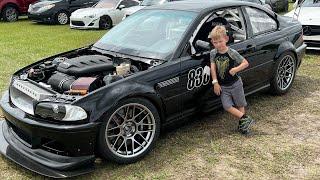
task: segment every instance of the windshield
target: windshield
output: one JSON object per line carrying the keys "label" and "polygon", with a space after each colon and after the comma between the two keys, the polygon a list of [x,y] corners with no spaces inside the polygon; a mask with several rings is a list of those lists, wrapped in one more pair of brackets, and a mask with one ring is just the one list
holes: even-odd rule
{"label": "windshield", "polygon": [[320,1],[318,0],[305,0],[302,5],[302,7],[320,7]]}
{"label": "windshield", "polygon": [[159,5],[165,3],[163,2],[167,2],[167,0],[143,0],[141,4],[142,6],[146,6]]}
{"label": "windshield", "polygon": [[195,17],[197,15],[193,12],[168,10],[167,10],[140,10],[129,17],[113,28],[100,39],[94,46],[98,48],[129,55],[150,58],[168,60],[176,49],[184,33]]}
{"label": "windshield", "polygon": [[93,7],[98,8],[115,8],[118,3],[120,0],[101,0]]}

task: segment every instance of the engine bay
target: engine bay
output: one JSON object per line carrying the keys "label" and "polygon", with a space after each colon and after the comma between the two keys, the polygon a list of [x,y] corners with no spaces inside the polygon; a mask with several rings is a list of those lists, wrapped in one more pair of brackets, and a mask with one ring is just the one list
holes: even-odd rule
{"label": "engine bay", "polygon": [[24,79],[28,79],[39,84],[41,86],[59,93],[69,95],[78,95],[83,96],[95,90],[115,82],[139,72],[153,67],[159,64],[153,62],[149,63],[135,60],[128,58],[111,56],[95,53],[71,53],[64,56],[60,56],[43,61],[25,70],[20,74],[20,78]]}

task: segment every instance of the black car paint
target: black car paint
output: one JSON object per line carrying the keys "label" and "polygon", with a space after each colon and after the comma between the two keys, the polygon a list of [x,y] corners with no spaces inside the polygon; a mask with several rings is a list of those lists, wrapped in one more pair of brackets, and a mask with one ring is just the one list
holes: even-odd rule
{"label": "black car paint", "polygon": [[[176,50],[171,60],[142,72],[133,75],[109,85],[94,91],[80,99],[69,103],[84,108],[89,115],[89,119],[83,124],[78,125],[72,124],[55,122],[28,116],[24,112],[20,112],[17,108],[13,107],[8,98],[8,93],[4,95],[1,101],[1,106],[5,113],[7,124],[16,126],[22,130],[28,132],[32,135],[37,135],[38,138],[49,135],[49,137],[56,140],[65,145],[67,149],[78,148],[79,152],[72,155],[79,157],[72,167],[57,168],[57,166],[64,167],[60,160],[67,156],[55,156],[50,159],[54,165],[50,166],[37,158],[29,157],[28,161],[38,163],[38,167],[30,170],[52,177],[62,177],[67,176],[68,172],[73,172],[78,165],[80,169],[85,164],[87,157],[94,154],[95,142],[95,136],[98,132],[99,126],[105,113],[109,113],[110,108],[123,99],[130,97],[142,97],[147,99],[154,103],[160,114],[162,126],[168,126],[173,122],[182,120],[198,111],[209,111],[220,106],[220,101],[218,97],[212,93],[212,87],[209,83],[189,91],[186,89],[188,71],[209,65],[209,61],[208,57],[209,51],[199,53],[195,55],[190,55],[187,50],[189,39],[199,23],[207,14],[216,9],[227,7],[235,7],[234,3],[227,3],[223,5],[201,9],[198,16],[186,33],[184,38]],[[250,94],[268,87],[272,73],[274,62],[283,52],[290,51],[296,55],[299,66],[304,53],[305,47],[302,46],[303,42],[298,39],[301,35],[302,28],[298,23],[294,22],[289,23],[272,12],[261,7],[250,3],[240,3],[236,5],[245,5],[264,10],[272,17],[278,20],[280,25],[278,30],[255,36],[249,33],[247,40],[231,45],[231,47],[241,52],[244,57],[248,59],[251,66],[240,74],[244,82],[246,94]],[[87,47],[61,54],[58,56],[67,56],[79,54],[84,54],[97,53],[92,46]],[[77,135],[78,131],[76,130],[78,126],[89,130],[90,134],[85,141],[80,140]],[[161,83],[177,77],[179,78],[175,83],[165,86]],[[67,139],[62,138],[69,132],[75,134]],[[4,155],[10,158],[10,151],[2,152]],[[37,138],[31,143],[39,146]],[[247,31],[250,32],[251,28],[247,23]],[[25,68],[14,74],[16,75],[27,68]],[[13,146],[8,143],[6,148]],[[163,5],[164,8],[173,8]],[[147,9],[158,8],[159,7],[151,7]],[[28,168],[26,164],[21,165]],[[265,57],[269,58],[265,62]],[[84,146],[89,144],[89,148]],[[49,168],[51,173],[47,173]],[[31,148],[30,151],[35,150]]]}
{"label": "black car paint", "polygon": [[[46,11],[40,13],[34,12],[36,13],[28,13],[28,19],[29,19],[36,22],[53,23],[56,23],[56,16],[58,12],[60,12],[64,11],[68,13],[68,16],[70,16],[72,12],[73,12],[78,9],[90,7],[94,5],[94,4],[98,2],[98,0],[61,0],[54,3],[55,5],[56,6]],[[39,3],[45,3],[46,1],[39,1],[31,5],[36,5]],[[51,4],[53,3],[51,1],[47,1],[47,2],[47,3]]]}

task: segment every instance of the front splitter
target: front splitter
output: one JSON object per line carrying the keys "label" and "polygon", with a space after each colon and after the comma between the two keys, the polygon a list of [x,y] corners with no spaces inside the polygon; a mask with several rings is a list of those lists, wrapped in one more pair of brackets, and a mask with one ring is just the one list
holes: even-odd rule
{"label": "front splitter", "polygon": [[42,175],[45,176],[55,178],[64,178],[82,175],[85,174],[92,172],[94,169],[94,164],[83,166],[79,168],[65,171],[53,169],[43,165],[25,156],[21,153],[16,148],[9,144],[4,135],[4,132],[8,130],[8,126],[5,121],[6,120],[0,120],[0,153],[2,154],[9,159],[22,166],[25,168]]}

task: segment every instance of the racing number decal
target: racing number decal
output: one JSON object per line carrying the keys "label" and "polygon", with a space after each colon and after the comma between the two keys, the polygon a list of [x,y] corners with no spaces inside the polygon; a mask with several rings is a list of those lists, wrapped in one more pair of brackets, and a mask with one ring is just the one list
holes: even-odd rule
{"label": "racing number decal", "polygon": [[193,69],[189,71],[188,76],[187,89],[190,90],[191,90],[195,88],[199,87],[203,85],[207,85],[209,83],[210,79],[210,67],[208,66],[203,67],[205,68],[200,67],[196,69]]}

